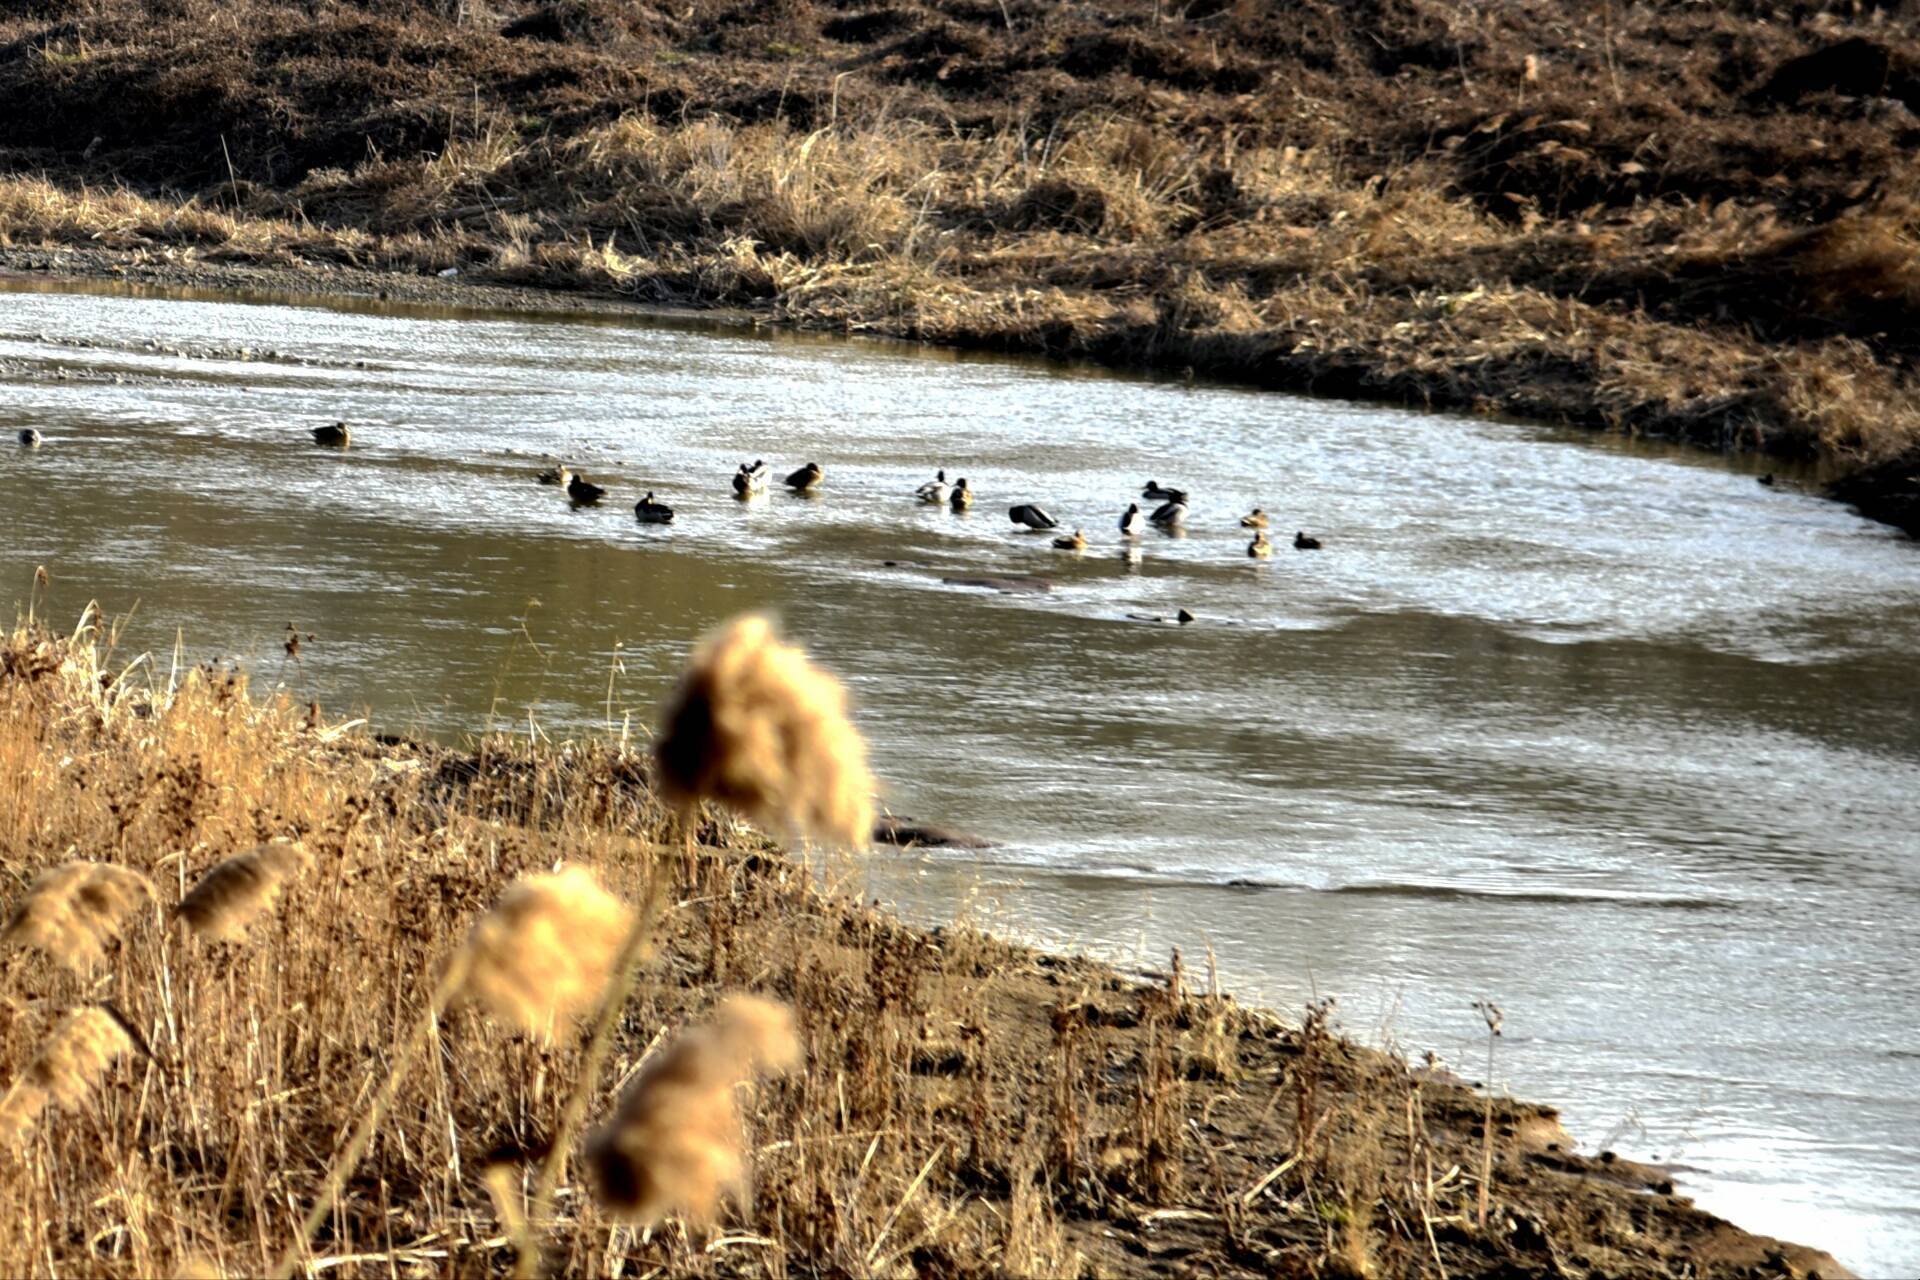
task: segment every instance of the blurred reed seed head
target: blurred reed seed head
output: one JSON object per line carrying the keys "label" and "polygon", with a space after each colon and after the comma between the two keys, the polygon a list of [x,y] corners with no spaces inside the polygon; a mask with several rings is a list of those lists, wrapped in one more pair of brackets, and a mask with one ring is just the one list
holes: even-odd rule
{"label": "blurred reed seed head", "polygon": [[120,1020],[100,1006],[87,1006],[68,1015],[51,1034],[0,1105],[0,1134],[15,1140],[31,1129],[49,1100],[71,1110],[83,1104],[113,1063],[136,1046]]}
{"label": "blurred reed seed head", "polygon": [[613,1213],[648,1226],[675,1212],[699,1224],[713,1221],[723,1199],[737,1192],[746,1174],[742,1132],[735,1101],[736,1086],[758,1074],[785,1073],[801,1063],[801,1047],[790,1008],[752,995],[723,1000],[707,1023],[685,1032],[646,1065],[624,1091],[611,1118],[588,1139],[587,1156],[602,1203]]}
{"label": "blurred reed seed head", "polygon": [[474,927],[467,944],[465,990],[497,1016],[531,1033],[549,1034],[556,1020],[589,1010],[605,988],[615,960],[634,920],[630,908],[602,887],[590,871],[576,863],[554,872],[524,877],[509,888],[494,909]]}
{"label": "blurred reed seed head", "polygon": [[208,871],[178,904],[177,915],[198,938],[208,942],[233,940],[242,936],[253,922],[272,909],[286,883],[301,876],[311,865],[313,859],[303,845],[280,838],[224,860]]}
{"label": "blurred reed seed head", "polygon": [[0,943],[34,947],[78,973],[103,959],[106,946],[115,938],[126,917],[152,888],[144,876],[132,869],[88,861],[72,861],[41,873],[15,908],[0,935]]}
{"label": "blurred reed seed head", "polygon": [[764,827],[851,848],[864,847],[872,834],[874,785],[863,739],[847,717],[845,692],[837,679],[813,666],[801,649],[780,642],[767,618],[750,614],[731,621],[701,645],[667,706],[654,753],[662,788],[670,798],[686,807],[705,799],[724,805]]}

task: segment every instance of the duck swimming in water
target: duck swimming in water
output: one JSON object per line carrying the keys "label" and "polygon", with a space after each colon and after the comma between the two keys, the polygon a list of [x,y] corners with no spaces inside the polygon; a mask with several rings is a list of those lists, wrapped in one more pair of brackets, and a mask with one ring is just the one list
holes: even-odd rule
{"label": "duck swimming in water", "polygon": [[949,500],[950,509],[956,513],[966,511],[973,504],[973,493],[966,478],[962,477],[954,483]]}
{"label": "duck swimming in water", "polygon": [[338,422],[330,425],[313,428],[311,432],[314,442],[320,446],[345,448],[351,444],[351,430],[345,422]]}
{"label": "duck swimming in water", "polygon": [[1263,510],[1256,507],[1247,515],[1241,518],[1240,523],[1241,527],[1264,530],[1269,527],[1269,518]]}
{"label": "duck swimming in water", "polygon": [[1145,523],[1145,518],[1137,503],[1131,503],[1119,519],[1118,526],[1122,536],[1132,538],[1139,536]]}
{"label": "duck swimming in water", "polygon": [[670,523],[674,517],[674,511],[669,505],[656,501],[652,491],[648,491],[644,498],[634,505],[636,518],[640,523],[659,524]]}
{"label": "duck swimming in water", "polygon": [[1089,543],[1082,530],[1076,528],[1071,535],[1056,538],[1053,542],[1053,546],[1058,549],[1078,552],[1084,551]]}
{"label": "duck swimming in water", "polygon": [[17,439],[21,446],[27,448],[37,448],[42,442],[41,433],[35,428],[23,428],[18,433]]}
{"label": "duck swimming in water", "polygon": [[735,496],[743,501],[764,494],[768,481],[768,472],[765,460],[755,460],[752,464],[742,463],[732,479],[732,486]]}
{"label": "duck swimming in water", "polygon": [[803,467],[789,474],[783,483],[797,493],[808,493],[820,486],[824,473],[819,464],[810,462]]}
{"label": "duck swimming in water", "polygon": [[1169,500],[1151,514],[1149,520],[1156,527],[1166,531],[1173,531],[1184,527],[1188,509],[1187,501],[1183,497]]}
{"label": "duck swimming in water", "polygon": [[948,502],[950,488],[946,479],[944,469],[939,469],[934,480],[921,485],[916,491],[916,495],[923,504],[938,505]]}
{"label": "duck swimming in water", "polygon": [[1256,530],[1254,537],[1247,547],[1247,555],[1252,558],[1261,559],[1271,558],[1272,546],[1264,530]]}
{"label": "duck swimming in water", "polygon": [[1296,550],[1318,550],[1322,548],[1322,542],[1317,538],[1308,536],[1302,531],[1297,531],[1293,544]]}
{"label": "duck swimming in water", "polygon": [[582,475],[574,474],[569,481],[566,490],[569,499],[577,506],[589,506],[597,504],[605,495],[605,489],[589,482]]}
{"label": "duck swimming in water", "polygon": [[1162,485],[1156,480],[1149,480],[1143,488],[1142,497],[1151,501],[1166,503],[1176,501],[1185,502],[1188,496],[1187,491]]}
{"label": "duck swimming in water", "polygon": [[1046,531],[1058,527],[1058,521],[1036,504],[1020,504],[1009,509],[1009,516],[1012,521],[1034,531]]}
{"label": "duck swimming in water", "polygon": [[552,467],[540,473],[537,478],[539,484],[547,486],[559,486],[564,487],[570,484],[573,477],[573,471],[563,463],[559,463]]}

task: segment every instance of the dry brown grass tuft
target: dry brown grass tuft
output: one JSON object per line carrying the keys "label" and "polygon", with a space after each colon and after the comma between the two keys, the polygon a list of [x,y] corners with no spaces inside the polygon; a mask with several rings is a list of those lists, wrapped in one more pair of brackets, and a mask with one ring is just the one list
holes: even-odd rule
{"label": "dry brown grass tuft", "polygon": [[271,910],[286,884],[311,868],[312,857],[302,844],[280,838],[224,860],[212,867],[180,901],[176,914],[202,941],[225,941],[240,938],[254,921]]}
{"label": "dry brown grass tuft", "polygon": [[87,970],[104,958],[106,947],[115,939],[123,922],[143,897],[151,896],[151,886],[145,876],[128,868],[86,861],[71,861],[41,874],[14,910],[0,936],[0,944],[34,947],[76,972]]}
{"label": "dry brown grass tuft", "polygon": [[767,618],[749,614],[732,621],[701,645],[668,704],[654,754],[661,781],[669,796],[686,805],[707,799],[731,808],[763,826],[851,848],[862,848],[872,835],[874,782],[867,764],[865,742],[847,717],[845,693],[838,681],[813,665],[802,650],[780,642]]}
{"label": "dry brown grass tuft", "polygon": [[583,866],[569,865],[556,872],[526,877],[509,888],[495,908],[473,930],[468,941],[466,990],[496,1015],[531,1033],[549,1034],[557,1020],[589,1010],[605,988],[623,941],[633,925],[633,913]]}
{"label": "dry brown grass tuft", "polygon": [[756,1074],[783,1073],[799,1065],[802,1053],[790,1008],[753,996],[733,996],[722,1002],[706,1024],[686,1032],[646,1065],[624,1092],[613,1115],[588,1141],[587,1152],[602,1202],[619,1215],[649,1225],[676,1211],[699,1223],[711,1223],[723,1199],[738,1189],[746,1174],[740,1121],[735,1104],[735,1088]]}
{"label": "dry brown grass tuft", "polygon": [[69,1110],[82,1106],[116,1059],[134,1050],[134,1043],[119,1019],[103,1008],[90,1006],[69,1014],[46,1040],[34,1059],[0,1104],[0,1130],[17,1139],[33,1126],[49,1100]]}

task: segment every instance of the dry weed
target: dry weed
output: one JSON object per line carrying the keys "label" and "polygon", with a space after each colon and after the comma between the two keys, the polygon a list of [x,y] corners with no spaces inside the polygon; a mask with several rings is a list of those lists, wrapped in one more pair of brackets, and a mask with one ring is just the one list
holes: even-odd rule
{"label": "dry weed", "polygon": [[48,1037],[35,1057],[0,1104],[0,1126],[16,1139],[33,1126],[49,1100],[69,1110],[81,1107],[116,1059],[134,1050],[134,1042],[118,1018],[101,1007],[89,1006],[69,1014]]}
{"label": "dry weed", "polygon": [[847,717],[844,691],[838,681],[813,665],[799,648],[781,643],[767,618],[749,615],[730,622],[699,647],[668,704],[653,752],[661,782],[669,796],[687,805],[703,800],[722,803],[763,826],[852,848],[864,847],[872,833],[874,781],[867,765],[865,742]]}
{"label": "dry weed", "polygon": [[0,944],[35,947],[75,972],[87,970],[104,958],[105,950],[140,900],[151,895],[152,887],[143,875],[126,867],[76,860],[53,868],[37,877],[0,932]]}
{"label": "dry weed", "polygon": [[466,990],[499,1017],[531,1033],[550,1034],[556,1021],[589,1010],[605,988],[617,955],[633,924],[633,913],[583,866],[569,864],[556,872],[522,878],[504,893],[497,906],[475,926],[468,940]]}
{"label": "dry weed", "polygon": [[602,1202],[624,1217],[649,1225],[675,1211],[697,1222],[712,1222],[722,1199],[740,1186],[746,1171],[734,1094],[737,1086],[757,1073],[784,1073],[799,1064],[801,1052],[792,1014],[786,1006],[752,996],[735,996],[723,1001],[706,1024],[684,1033],[644,1067],[622,1095],[613,1115],[589,1140],[587,1152]]}
{"label": "dry weed", "polygon": [[310,868],[313,860],[303,844],[282,838],[223,860],[207,872],[182,899],[177,908],[178,917],[203,941],[228,941],[241,937],[253,922],[271,910],[286,884]]}

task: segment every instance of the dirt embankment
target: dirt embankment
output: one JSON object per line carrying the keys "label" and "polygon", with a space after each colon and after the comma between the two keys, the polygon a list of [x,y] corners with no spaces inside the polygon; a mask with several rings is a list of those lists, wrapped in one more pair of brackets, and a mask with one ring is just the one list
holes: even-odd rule
{"label": "dirt embankment", "polygon": [[[671,841],[643,759],[612,740],[540,747],[498,739],[461,753],[373,735],[308,708],[255,700],[239,674],[206,668],[150,687],[90,629],[64,641],[29,625],[0,642],[0,870],[10,910],[44,870],[82,856],[143,887],[142,896],[17,913],[10,929],[0,1039],[0,1210],[0,1273],[114,1276],[264,1273],[281,1249],[473,924],[519,875],[583,863],[626,899],[667,903],[591,1114],[598,1117],[650,1053],[729,992],[760,991],[795,1010],[805,1066],[751,1095],[751,1190],[716,1227],[617,1231],[575,1173],[541,1231],[545,1274],[872,1276],[1696,1277],[1729,1280],[1844,1274],[1825,1254],[1745,1233],[1695,1208],[1662,1170],[1576,1152],[1550,1107],[1512,1102],[1344,1040],[1323,1005],[1294,1025],[1237,1004],[1179,962],[1146,979],[1004,943],[965,926],[921,932],[838,893],[749,830],[711,819],[693,851]],[[581,1070],[584,1033],[519,1034],[458,1002],[450,1007],[313,1247],[328,1275],[502,1274],[513,1249],[514,1210]],[[211,867],[268,839],[296,840],[303,861],[242,931],[217,942],[183,936],[168,910]],[[59,1118],[18,1128],[15,1103],[49,1068],[41,1050],[71,1012],[91,1005],[127,1032],[118,1060],[60,1067]]]}
{"label": "dirt embankment", "polygon": [[30,0],[0,7],[0,200],[0,243],[106,248],[139,270],[156,260],[437,272],[686,305],[745,307],[772,320],[1226,376],[1257,384],[1568,421],[1818,460],[1839,491],[1876,516],[1920,528],[1919,259],[1920,52],[1912,0],[1613,4],[1199,0],[693,0],[686,7],[629,0],[284,3],[277,0]]}

